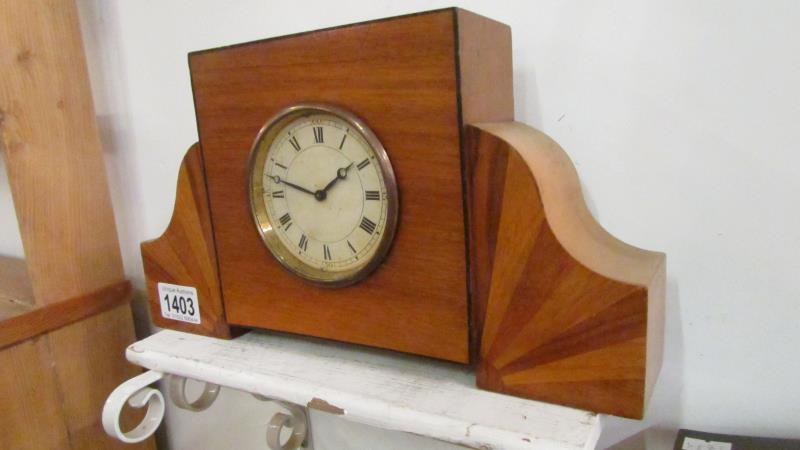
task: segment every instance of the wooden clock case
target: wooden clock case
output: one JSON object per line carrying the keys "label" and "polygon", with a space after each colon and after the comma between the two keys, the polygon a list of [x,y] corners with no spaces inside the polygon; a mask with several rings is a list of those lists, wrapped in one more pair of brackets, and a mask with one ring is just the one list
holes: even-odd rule
{"label": "wooden clock case", "polygon": [[[191,53],[189,59],[200,142],[189,149],[179,172],[175,212],[163,236],[141,245],[153,320],[159,326],[230,339],[238,327],[270,329],[367,345],[476,365],[479,387],[631,417],[641,417],[660,364],[663,305],[664,255],[640,250],[617,241],[596,224],[584,205],[577,176],[563,150],[541,133],[514,121],[510,27],[460,9],[450,8]],[[247,192],[247,162],[253,139],[266,120],[288,105],[311,101],[343,106],[364,120],[382,141],[393,164],[400,194],[400,219],[394,243],[383,265],[373,275],[353,286],[333,290],[309,284],[284,270],[261,242],[250,215]],[[201,307],[200,325],[162,318],[157,286],[161,282],[196,287]]]}

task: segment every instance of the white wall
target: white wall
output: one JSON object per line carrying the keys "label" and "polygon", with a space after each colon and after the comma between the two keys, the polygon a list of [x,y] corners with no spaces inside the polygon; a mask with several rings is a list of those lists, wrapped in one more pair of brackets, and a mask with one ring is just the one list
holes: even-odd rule
{"label": "white wall", "polygon": [[[140,289],[143,283],[138,243],[161,234],[171,215],[178,164],[186,148],[197,139],[186,57],[188,51],[456,4],[512,25],[514,43],[516,118],[540,128],[560,142],[574,160],[593,210],[604,227],[626,242],[668,253],[668,315],[665,365],[645,422],[610,419],[603,442],[609,444],[648,426],[684,426],[712,431],[800,437],[800,321],[800,289],[794,278],[800,273],[800,154],[797,143],[800,114],[800,3],[792,1],[640,1],[600,2],[559,0],[499,2],[381,1],[130,1],[80,0],[81,14],[127,272]],[[170,414],[171,440],[175,449],[199,448],[184,437],[209,429],[187,414]],[[228,393],[229,398],[211,409],[204,420],[232,422],[244,397]],[[15,245],[1,241],[0,252]]]}
{"label": "white wall", "polygon": [[9,182],[6,173],[6,169],[5,160],[0,153],[0,255],[22,257],[24,254],[21,238],[17,224]]}

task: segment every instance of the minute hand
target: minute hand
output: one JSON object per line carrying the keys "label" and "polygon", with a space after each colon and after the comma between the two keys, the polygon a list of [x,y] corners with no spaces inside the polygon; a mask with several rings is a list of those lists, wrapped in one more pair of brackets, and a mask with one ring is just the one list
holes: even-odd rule
{"label": "minute hand", "polygon": [[272,176],[273,180],[278,184],[285,184],[295,189],[309,194],[313,196],[315,195],[315,193],[309,190],[298,185],[292,183],[280,178],[279,176]]}

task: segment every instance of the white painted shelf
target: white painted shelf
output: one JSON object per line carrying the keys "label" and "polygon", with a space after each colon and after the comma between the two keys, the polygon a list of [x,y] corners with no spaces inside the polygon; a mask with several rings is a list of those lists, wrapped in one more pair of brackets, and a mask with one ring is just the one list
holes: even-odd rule
{"label": "white painted shelf", "polygon": [[598,414],[489,392],[476,389],[474,375],[464,366],[419,357],[319,340],[262,332],[251,332],[233,340],[222,340],[168,330],[164,330],[130,346],[126,354],[131,362],[152,370],[208,382],[339,414],[342,419],[386,429],[403,431],[480,449],[594,449],[601,429]]}

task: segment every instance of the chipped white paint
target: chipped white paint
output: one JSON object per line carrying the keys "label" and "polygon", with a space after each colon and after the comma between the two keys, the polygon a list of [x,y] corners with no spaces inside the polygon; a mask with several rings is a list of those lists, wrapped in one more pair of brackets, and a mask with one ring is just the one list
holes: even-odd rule
{"label": "chipped white paint", "polygon": [[600,433],[600,423],[597,415],[589,412],[487,392],[475,388],[475,378],[466,367],[419,357],[316,340],[291,337],[263,332],[252,332],[233,340],[227,341],[167,330],[129,346],[126,357],[132,362],[152,370],[188,377],[302,405],[308,405],[338,414],[344,419],[385,429],[403,431],[480,449],[532,449],[543,450],[566,449],[594,449]]}

